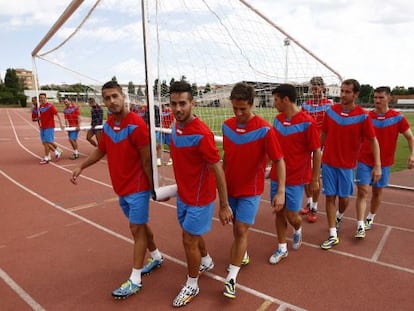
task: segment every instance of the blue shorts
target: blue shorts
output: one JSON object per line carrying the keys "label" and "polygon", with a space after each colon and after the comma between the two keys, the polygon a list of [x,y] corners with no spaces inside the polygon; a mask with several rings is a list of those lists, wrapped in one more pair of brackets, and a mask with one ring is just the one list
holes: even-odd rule
{"label": "blue shorts", "polygon": [[68,136],[70,140],[77,140],[78,138],[79,131],[75,130],[73,131],[68,131]]}
{"label": "blue shorts", "polygon": [[323,186],[322,191],[324,195],[329,196],[338,196],[343,198],[347,198],[353,194],[354,186],[353,180],[354,178],[354,170],[352,169],[336,168],[322,163],[322,182]]}
{"label": "blue shorts", "polygon": [[144,224],[148,223],[149,217],[149,207],[150,191],[142,191],[144,192],[139,192],[124,196],[119,196],[119,203],[121,208],[125,215],[128,219],[131,224]]}
{"label": "blue shorts", "polygon": [[[290,186],[285,186],[285,208],[290,211],[295,212],[299,212],[302,206],[303,197],[304,189],[304,184],[300,185]],[[270,199],[271,203],[278,190],[278,183],[272,180],[271,181],[271,190]]]}
{"label": "blue shorts", "polygon": [[214,212],[214,201],[206,205],[202,206],[192,206],[185,204],[177,195],[177,219],[183,230],[193,235],[202,235],[210,231]]}
{"label": "blue shorts", "polygon": [[155,133],[156,139],[156,143],[161,144],[161,132],[157,131]]}
{"label": "blue shorts", "polygon": [[164,133],[163,132],[162,137],[163,141],[162,139],[163,144],[167,144],[165,145],[170,146],[171,136],[172,135],[168,133]]}
{"label": "blue shorts", "polygon": [[53,143],[54,141],[54,128],[48,128],[44,129],[40,129],[40,137],[42,142],[45,143]]}
{"label": "blue shorts", "polygon": [[238,221],[250,225],[254,225],[256,215],[258,210],[261,197],[259,194],[255,196],[241,197],[236,198],[234,197],[228,197],[228,201],[233,213],[234,218]]}
{"label": "blue shorts", "polygon": [[389,178],[390,176],[391,166],[383,167],[381,168],[382,174],[382,175],[380,179],[377,183],[372,183],[371,180],[371,174],[373,167],[360,162],[357,163],[356,178],[356,184],[359,185],[371,185],[374,187],[379,188],[383,188],[387,186],[388,186]]}

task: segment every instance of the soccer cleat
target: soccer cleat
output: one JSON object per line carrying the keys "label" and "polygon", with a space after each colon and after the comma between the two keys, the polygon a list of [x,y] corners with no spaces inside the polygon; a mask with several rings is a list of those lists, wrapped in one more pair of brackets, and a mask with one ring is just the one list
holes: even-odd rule
{"label": "soccer cleat", "polygon": [[173,306],[175,307],[179,307],[184,306],[191,302],[194,297],[199,294],[199,288],[192,288],[191,286],[185,285],[183,287],[180,292],[173,301]]}
{"label": "soccer cleat", "polygon": [[47,159],[42,159],[39,163],[42,165],[50,163],[49,162],[49,160]]}
{"label": "soccer cleat", "polygon": [[119,287],[112,292],[112,296],[116,299],[124,299],[129,297],[130,296],[139,292],[142,286],[142,284],[137,284],[139,285],[133,284],[131,280],[128,280]]}
{"label": "soccer cleat", "polygon": [[359,227],[356,232],[354,236],[356,238],[360,239],[365,238],[366,234],[365,233],[365,229],[363,227]]}
{"label": "soccer cleat", "polygon": [[159,260],[151,258],[150,259],[149,257],[148,262],[143,268],[141,272],[142,275],[145,275],[150,273],[154,270],[161,267],[161,266],[163,262],[163,258],[162,258]]}
{"label": "soccer cleat", "polygon": [[171,166],[173,163],[171,158],[168,160],[169,161],[164,164],[167,166]]}
{"label": "soccer cleat", "polygon": [[369,230],[372,229],[373,224],[373,220],[372,219],[368,219],[368,217],[365,221],[364,227],[365,225],[365,230]]}
{"label": "soccer cleat", "polygon": [[331,248],[339,243],[339,238],[337,237],[330,236],[327,240],[322,243],[320,247],[325,250],[327,250]]}
{"label": "soccer cleat", "polygon": [[247,266],[250,262],[250,258],[248,254],[246,252],[242,260],[241,265],[243,266]]}
{"label": "soccer cleat", "polygon": [[214,268],[214,263],[212,259],[211,262],[209,265],[205,265],[201,263],[199,269],[199,275],[201,275],[206,272],[209,271]]}
{"label": "soccer cleat", "polygon": [[287,257],[288,255],[288,251],[286,251],[284,252],[279,249],[277,249],[271,256],[269,259],[269,263],[272,264],[276,264],[282,260],[282,259]]}
{"label": "soccer cleat", "polygon": [[55,151],[55,159],[60,159],[63,153],[63,152],[64,151],[59,148],[58,147]]}
{"label": "soccer cleat", "polygon": [[302,215],[307,215],[309,213],[310,209],[310,203],[306,203],[308,204],[300,210],[299,214]]}
{"label": "soccer cleat", "polygon": [[224,296],[232,299],[236,298],[236,285],[234,281],[234,279],[230,279],[229,281],[225,282],[225,287],[223,293]]}
{"label": "soccer cleat", "polygon": [[294,250],[298,250],[301,245],[302,241],[302,233],[294,233],[292,238],[293,242],[292,247]]}
{"label": "soccer cleat", "polygon": [[71,160],[75,160],[79,158],[79,154],[76,154],[74,152],[70,158]]}
{"label": "soccer cleat", "polygon": [[316,222],[317,218],[317,211],[311,209],[307,215],[307,219],[309,223],[313,223]]}
{"label": "soccer cleat", "polygon": [[337,230],[339,230],[341,225],[342,221],[343,218],[339,218],[337,217],[335,222],[335,226]]}

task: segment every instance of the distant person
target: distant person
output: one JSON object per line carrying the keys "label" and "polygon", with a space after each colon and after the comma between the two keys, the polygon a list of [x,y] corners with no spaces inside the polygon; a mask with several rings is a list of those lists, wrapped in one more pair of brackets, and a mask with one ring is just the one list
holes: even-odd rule
{"label": "distant person", "polygon": [[66,108],[63,110],[66,126],[76,128],[73,130],[68,130],[68,138],[73,150],[73,153],[70,159],[74,160],[79,158],[79,153],[77,140],[79,135],[81,119],[80,115],[80,111],[79,107],[72,102],[66,97],[62,100]]}
{"label": "distant person", "polygon": [[[144,121],[126,108],[125,97],[121,87],[117,82],[109,81],[102,86],[102,95],[104,103],[112,113],[110,119],[104,124],[102,135],[97,148],[93,150],[86,160],[73,170],[71,182],[77,185],[77,179],[84,169],[96,163],[106,155],[111,179],[114,191],[118,195],[120,207],[129,221],[129,227],[134,240],[133,253],[133,266],[131,274],[127,281],[111,293],[116,300],[126,298],[140,291],[142,287],[141,274],[147,274],[164,263],[162,255],[155,245],[153,234],[148,224],[149,216],[149,202],[152,184],[152,180],[148,129]],[[152,255],[147,265],[143,266],[145,255],[147,247]]]}
{"label": "distant person", "polygon": [[[156,144],[157,162],[157,166],[162,166],[162,145],[161,147],[162,136],[160,131],[156,131],[155,133],[156,139]],[[159,128],[161,123],[160,114],[160,110],[159,106],[155,104],[154,107],[154,114],[155,128]],[[145,110],[144,119],[147,124],[149,124],[149,114],[148,110]]]}
{"label": "distant person", "polygon": [[[310,89],[313,97],[305,101],[302,105],[302,110],[311,116],[315,119],[318,130],[321,131],[323,122],[326,112],[331,106],[333,104],[331,100],[327,98],[325,94],[326,90],[324,81],[322,77],[316,76],[311,78],[310,83]],[[307,215],[308,222],[312,223],[316,221],[317,217],[318,201],[321,191],[321,187],[313,190],[315,191],[310,191],[309,184],[305,184],[305,191],[307,199],[306,207],[302,208],[300,212],[301,215]]]}
{"label": "distant person", "polygon": [[[91,109],[91,127],[87,132],[87,140],[95,147],[97,147],[101,136],[102,129],[100,128],[95,128],[98,126],[102,126],[103,122],[103,110],[100,106],[100,105],[96,103],[95,99],[91,97],[91,98],[88,99],[88,103]],[[95,136],[96,141],[92,138]]]}
{"label": "distant person", "polygon": [[218,191],[220,208],[218,213],[220,220],[223,225],[232,221],[232,213],[228,204],[226,183],[218,149],[215,143],[213,134],[206,124],[193,114],[192,110],[195,104],[192,94],[191,85],[184,81],[173,82],[170,88],[170,106],[177,121],[172,130],[171,154],[177,186],[177,217],[182,230],[182,239],[186,258],[188,274],[186,283],[173,301],[173,307],[180,307],[190,303],[199,292],[198,279],[199,275],[214,268],[214,263],[207,250],[203,235],[211,230],[216,194],[216,186]]}
{"label": "distant person", "polygon": [[[165,129],[171,129],[174,123],[174,116],[171,109],[168,104],[162,104],[161,119],[162,128]],[[171,133],[168,133],[162,132],[161,139],[161,143],[166,145],[170,148],[171,137]],[[168,166],[172,164],[172,160],[170,156],[170,151],[168,154],[168,160],[163,163]]]}
{"label": "distant person", "polygon": [[280,186],[277,194],[273,197],[272,205],[282,209],[285,199],[285,165],[282,152],[274,131],[268,122],[253,113],[255,92],[253,87],[243,83],[237,83],[233,88],[230,95],[234,116],[224,121],[222,126],[223,138],[223,163],[230,204],[233,214],[233,241],[230,252],[230,262],[223,295],[229,298],[236,298],[236,279],[241,266],[249,265],[250,259],[247,250],[249,228],[254,224],[264,188],[264,182],[266,167],[269,160],[274,164],[275,172]]}
{"label": "distant person", "polygon": [[63,152],[54,142],[55,138],[54,134],[55,122],[55,115],[59,122],[61,130],[65,129],[62,122],[57,110],[53,104],[47,101],[47,97],[46,93],[40,93],[39,95],[40,107],[39,105],[40,132],[40,136],[42,143],[44,147],[44,158],[40,162],[40,164],[48,164],[51,159],[50,155],[50,151],[54,152],[55,158],[58,159],[60,158]]}
{"label": "distant person", "polygon": [[[372,228],[375,216],[381,203],[383,188],[387,186],[389,181],[390,173],[394,160],[398,137],[399,132],[403,135],[407,141],[409,152],[407,163],[407,168],[411,170],[414,166],[414,140],[410,125],[404,115],[388,107],[391,99],[391,91],[389,87],[379,87],[374,90],[374,100],[375,108],[368,113],[371,117],[380,149],[381,166],[382,174],[381,179],[374,183],[371,180],[372,171],[375,164],[375,160],[371,150],[369,140],[364,139],[359,156],[357,166],[356,178],[357,190],[357,198],[356,202],[357,212],[358,228],[355,237],[360,238],[365,238],[365,230],[369,230]],[[364,225],[362,225],[364,219],[369,187],[371,185],[372,195],[370,205],[370,211],[366,217]]]}
{"label": "distant person", "polygon": [[[275,226],[277,234],[278,244],[276,249],[269,259],[270,264],[276,264],[288,256],[287,241],[287,233],[288,223],[292,226],[294,230],[292,240],[292,249],[297,250],[301,247],[303,233],[302,230],[302,219],[299,214],[302,204],[304,188],[305,184],[309,184],[310,190],[315,192],[319,187],[319,181],[321,161],[320,138],[315,120],[299,108],[296,103],[297,97],[297,92],[295,86],[288,84],[281,84],[272,91],[275,106],[279,112],[275,117],[273,126],[284,155],[284,160],[286,164],[286,197],[284,206],[273,205],[275,216]],[[279,182],[274,165],[270,173],[271,185],[271,201],[279,189]]]}
{"label": "distant person", "polygon": [[[381,177],[381,167],[379,146],[372,123],[371,118],[363,108],[356,104],[356,100],[359,95],[361,87],[358,81],[354,79],[347,79],[342,82],[340,93],[340,103],[332,105],[331,109],[328,110],[323,122],[321,138],[321,142],[324,147],[322,159],[322,169],[323,193],[326,197],[326,209],[329,232],[329,238],[321,244],[321,248],[326,250],[331,248],[339,243],[338,231],[345,211],[349,204],[349,197],[353,194],[354,182],[354,171],[363,139],[367,140],[373,155],[374,163],[371,174],[371,179],[375,184]],[[339,205],[337,212],[335,206],[336,197],[338,197]],[[357,225],[359,230],[363,223],[358,222]]]}
{"label": "distant person", "polygon": [[31,114],[33,123],[34,122],[39,122],[40,124],[39,113],[39,108],[37,104],[37,97],[35,96],[31,98],[32,103],[32,107]]}

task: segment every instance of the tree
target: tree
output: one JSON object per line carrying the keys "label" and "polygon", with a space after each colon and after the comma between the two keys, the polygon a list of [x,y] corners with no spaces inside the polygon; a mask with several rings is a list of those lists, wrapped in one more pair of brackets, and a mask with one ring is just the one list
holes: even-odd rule
{"label": "tree", "polygon": [[193,98],[194,96],[195,98],[198,94],[198,88],[196,83],[194,83],[191,85],[192,91]]}
{"label": "tree", "polygon": [[173,78],[171,78],[169,86],[170,85],[171,86],[175,81],[175,79]]}
{"label": "tree", "polygon": [[359,96],[359,101],[366,104],[373,103],[373,99],[372,96],[373,92],[373,88],[371,85],[367,84],[362,84]]}
{"label": "tree", "polygon": [[141,86],[138,86],[137,93],[135,93],[139,96],[144,96],[144,93]]}
{"label": "tree", "polygon": [[117,82],[117,80],[116,76],[114,76],[110,79],[112,80],[110,81]]}
{"label": "tree", "polygon": [[135,94],[135,87],[132,81],[131,80],[128,84],[128,94]]}
{"label": "tree", "polygon": [[5,77],[5,81],[4,83],[6,87],[16,91],[17,94],[17,92],[22,90],[19,80],[16,73],[15,69],[9,69],[11,68],[7,69]]}
{"label": "tree", "polygon": [[204,90],[204,94],[205,93],[211,92],[211,86],[208,82],[205,86]]}
{"label": "tree", "polygon": [[165,80],[163,80],[161,84],[161,97],[164,97],[168,95],[169,93],[169,88]]}

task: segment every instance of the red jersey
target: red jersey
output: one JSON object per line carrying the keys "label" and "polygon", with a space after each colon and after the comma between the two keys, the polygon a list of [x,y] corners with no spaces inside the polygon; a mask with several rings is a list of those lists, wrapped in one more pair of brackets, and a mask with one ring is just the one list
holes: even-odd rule
{"label": "red jersey", "polygon": [[362,142],[363,139],[371,139],[375,137],[375,133],[371,119],[366,111],[361,107],[357,105],[352,111],[346,112],[342,111],[342,104],[335,104],[328,110],[324,120],[322,130],[326,135],[323,154],[322,158],[322,162],[328,165],[338,168],[343,168],[348,169],[355,168]]}
{"label": "red jersey", "polygon": [[171,109],[170,108],[166,108],[162,111],[161,118],[162,124],[162,128],[170,128],[173,123],[174,119],[174,116]]}
{"label": "red jersey", "polygon": [[281,159],[283,155],[275,133],[267,121],[256,115],[255,115],[242,127],[238,125],[235,117],[230,118],[225,121],[222,126],[223,138],[223,145],[225,161],[225,166],[224,168],[228,192],[229,196],[236,197],[260,195],[264,189],[264,183],[265,171],[268,160],[275,161]]}
{"label": "red jersey", "polygon": [[209,165],[217,163],[220,159],[219,152],[215,144],[213,134],[206,124],[196,117],[193,121],[183,126],[176,124],[172,128],[171,151],[171,155],[177,186],[177,192],[181,200],[186,204],[193,206],[203,206],[212,202],[216,197],[216,189],[215,176]]}
{"label": "red jersey", "polygon": [[54,128],[55,126],[54,116],[58,114],[58,112],[54,105],[48,102],[45,103],[40,105],[39,109],[40,113],[40,125],[41,129]]}
{"label": "red jersey", "polygon": [[[300,111],[290,119],[287,118],[285,113],[280,113],[275,117],[273,126],[284,155],[284,160],[286,164],[286,185],[291,186],[306,184],[310,182],[312,176],[311,163],[312,157],[311,159],[312,152],[320,147],[320,136],[314,119],[303,111]],[[270,179],[277,181],[276,169],[273,164],[270,174]]]}
{"label": "red jersey", "polygon": [[114,191],[117,195],[122,196],[144,191],[150,190],[149,181],[143,169],[139,149],[149,144],[149,134],[147,126],[142,118],[130,111],[120,123],[114,122],[114,118],[109,118],[103,127],[102,135],[98,147],[100,151],[104,152],[107,156],[108,166]]}
{"label": "red jersey", "polygon": [[68,107],[63,110],[64,116],[67,126],[72,127],[78,127],[79,125],[79,120],[80,112],[79,107],[72,103],[70,103]]}
{"label": "red jersey", "polygon": [[314,118],[316,122],[316,124],[319,130],[321,130],[324,118],[327,110],[331,107],[332,103],[332,101],[326,98],[321,98],[318,102],[312,99],[307,100],[306,102],[302,104],[302,110]]}
{"label": "red jersey", "polygon": [[[381,166],[384,167],[393,165],[398,136],[399,133],[403,133],[408,130],[410,126],[406,118],[400,113],[391,109],[384,114],[378,114],[373,110],[369,112],[375,131],[379,143],[380,149]],[[358,161],[366,164],[373,167],[375,163],[371,148],[371,144],[368,140],[364,140],[361,149],[359,156]]]}

